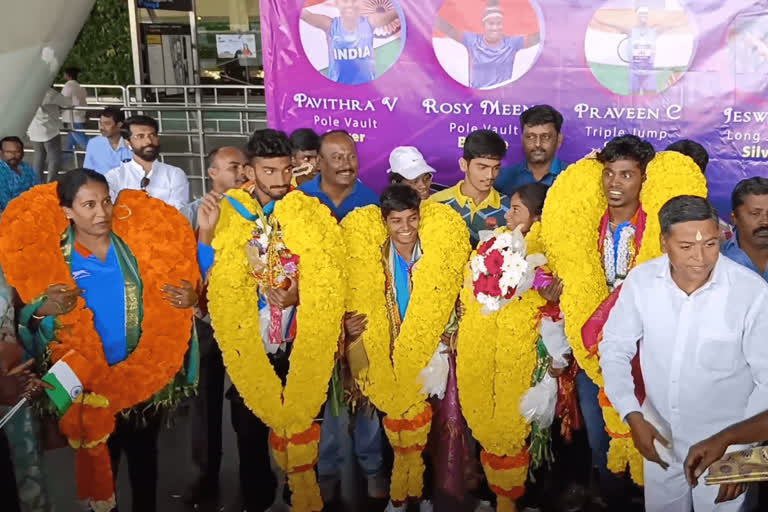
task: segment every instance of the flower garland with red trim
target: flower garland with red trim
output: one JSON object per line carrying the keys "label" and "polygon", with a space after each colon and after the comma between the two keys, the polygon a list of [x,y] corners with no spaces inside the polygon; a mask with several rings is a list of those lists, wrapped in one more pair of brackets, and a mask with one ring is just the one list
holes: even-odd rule
{"label": "flower garland with red trim", "polygon": [[[471,265],[467,265],[465,283],[460,296],[466,310],[459,324],[457,354],[457,379],[462,411],[474,437],[482,445],[481,462],[490,486],[496,495],[499,511],[515,510],[515,501],[523,495],[529,464],[527,442],[531,429],[530,425],[520,413],[520,401],[530,387],[537,360],[537,342],[539,335],[540,310],[547,302],[532,288],[492,313],[476,298]],[[543,253],[543,247],[539,239],[540,223],[535,223],[525,238],[526,254],[531,257]],[[502,228],[496,234],[503,234],[507,228]],[[475,252],[469,261],[474,261]]]}
{"label": "flower garland with red trim", "polygon": [[369,324],[361,337],[370,365],[357,379],[361,390],[377,408],[385,413],[384,427],[395,453],[390,494],[392,501],[399,503],[422,495],[424,465],[421,454],[430,429],[432,410],[421,390],[423,386],[418,374],[429,364],[454,309],[462,281],[462,272],[470,251],[469,238],[466,225],[460,216],[450,207],[439,203],[421,202],[419,234],[423,255],[413,268],[412,281],[413,287],[407,312],[392,347],[385,287],[386,276],[382,259],[382,249],[389,238],[380,209],[374,205],[360,208],[347,215],[342,224],[346,244],[349,275],[347,291],[347,309],[366,315]]}
{"label": "flower garland with red trim", "polygon": [[[209,309],[215,333],[228,373],[248,408],[272,430],[270,444],[277,463],[288,476],[294,511],[321,511],[323,504],[313,469],[318,456],[319,427],[314,421],[326,399],[344,316],[344,295],[335,291],[345,282],[344,245],[340,228],[327,207],[315,198],[295,190],[277,202],[269,222],[248,220],[236,210],[228,200],[223,201],[214,241],[215,263],[210,273],[208,293]],[[248,259],[247,248],[254,236],[266,235],[262,245],[279,244],[298,259],[299,301],[296,311],[297,332],[290,358],[290,367],[285,386],[274,370],[263,345],[258,339],[260,335],[258,281],[251,276],[253,269]],[[263,217],[262,207],[244,190],[232,190],[226,193],[254,216]],[[264,225],[275,221],[275,230]],[[278,258],[273,264],[282,265]]]}
{"label": "flower garland with red trim", "polygon": [[[187,221],[176,209],[139,191],[124,190],[119,196],[113,220],[113,232],[127,244],[136,259],[143,284],[143,302],[144,312],[141,337],[135,350],[122,362],[109,366],[105,358],[100,338],[94,326],[92,314],[81,297],[73,311],[56,318],[55,341],[48,345],[53,363],[72,349],[91,364],[89,379],[83,383],[85,394],[60,419],[60,428],[76,451],[77,494],[97,512],[114,507],[114,488],[111,464],[106,444],[115,427],[115,415],[147,400],[166,386],[182,367],[192,328],[192,310],[179,310],[163,300],[162,285],[182,281],[199,281],[195,239]],[[10,202],[0,221],[0,262],[9,285],[15,288],[25,303],[33,302],[43,295],[50,285],[62,283],[72,288],[75,284],[60,247],[61,235],[70,226],[58,203],[57,183],[35,187]]]}
{"label": "flower garland with red trim", "polygon": [[[595,158],[587,157],[572,165],[560,175],[548,193],[543,212],[541,234],[550,266],[564,284],[560,305],[565,319],[565,330],[577,363],[601,389],[604,383],[598,360],[586,347],[582,335],[582,328],[610,294],[599,248],[601,222],[608,207],[601,180],[603,166]],[[656,155],[647,168],[645,181],[641,189],[640,200],[647,219],[635,265],[640,264],[661,255],[658,212],[669,199],[684,194],[707,197],[706,179],[696,164],[688,157],[675,152],[661,152]],[[630,430],[604,397],[601,404],[607,430],[612,439],[608,455],[608,468],[615,473],[624,472],[628,466],[635,482],[642,484],[642,458],[632,442]]]}

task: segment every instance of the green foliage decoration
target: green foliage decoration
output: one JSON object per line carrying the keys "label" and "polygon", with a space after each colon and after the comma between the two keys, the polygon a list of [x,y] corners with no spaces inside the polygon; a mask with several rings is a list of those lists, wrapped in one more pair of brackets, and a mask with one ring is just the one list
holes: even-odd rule
{"label": "green foliage decoration", "polygon": [[129,23],[128,4],[127,0],[96,0],[88,19],[79,34],[60,72],[59,81],[63,81],[63,69],[70,67],[81,68],[79,82],[85,84],[126,85],[133,83],[133,73],[131,51],[131,39]]}

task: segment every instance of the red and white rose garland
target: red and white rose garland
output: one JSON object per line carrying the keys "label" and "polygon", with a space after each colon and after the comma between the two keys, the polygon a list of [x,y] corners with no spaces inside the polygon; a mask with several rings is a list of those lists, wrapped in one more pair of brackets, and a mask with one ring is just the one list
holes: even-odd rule
{"label": "red and white rose garland", "polygon": [[536,269],[547,262],[543,254],[534,254],[528,255],[525,239],[520,230],[511,231],[505,230],[497,232],[481,243],[476,253],[470,261],[474,295],[478,302],[484,306],[483,312],[487,314],[498,311],[505,305],[531,288],[536,274]]}

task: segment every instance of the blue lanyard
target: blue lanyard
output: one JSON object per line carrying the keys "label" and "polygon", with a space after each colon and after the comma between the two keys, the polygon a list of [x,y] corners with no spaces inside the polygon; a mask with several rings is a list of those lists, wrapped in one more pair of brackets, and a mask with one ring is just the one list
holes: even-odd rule
{"label": "blue lanyard", "polygon": [[225,196],[228,201],[233,208],[244,218],[249,221],[255,222],[259,216],[248,211],[243,205],[233,198],[229,196]]}

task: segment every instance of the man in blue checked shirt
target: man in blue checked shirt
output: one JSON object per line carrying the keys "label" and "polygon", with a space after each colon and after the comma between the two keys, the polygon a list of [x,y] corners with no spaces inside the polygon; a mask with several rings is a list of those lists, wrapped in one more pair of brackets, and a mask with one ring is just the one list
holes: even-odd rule
{"label": "man in blue checked shirt", "polygon": [[125,119],[122,111],[116,107],[107,107],[100,113],[99,122],[99,128],[101,135],[90,140],[87,145],[84,167],[95,170],[101,174],[105,174],[112,169],[119,167],[121,163],[132,159],[133,153],[127,145],[121,135],[121,129]]}

